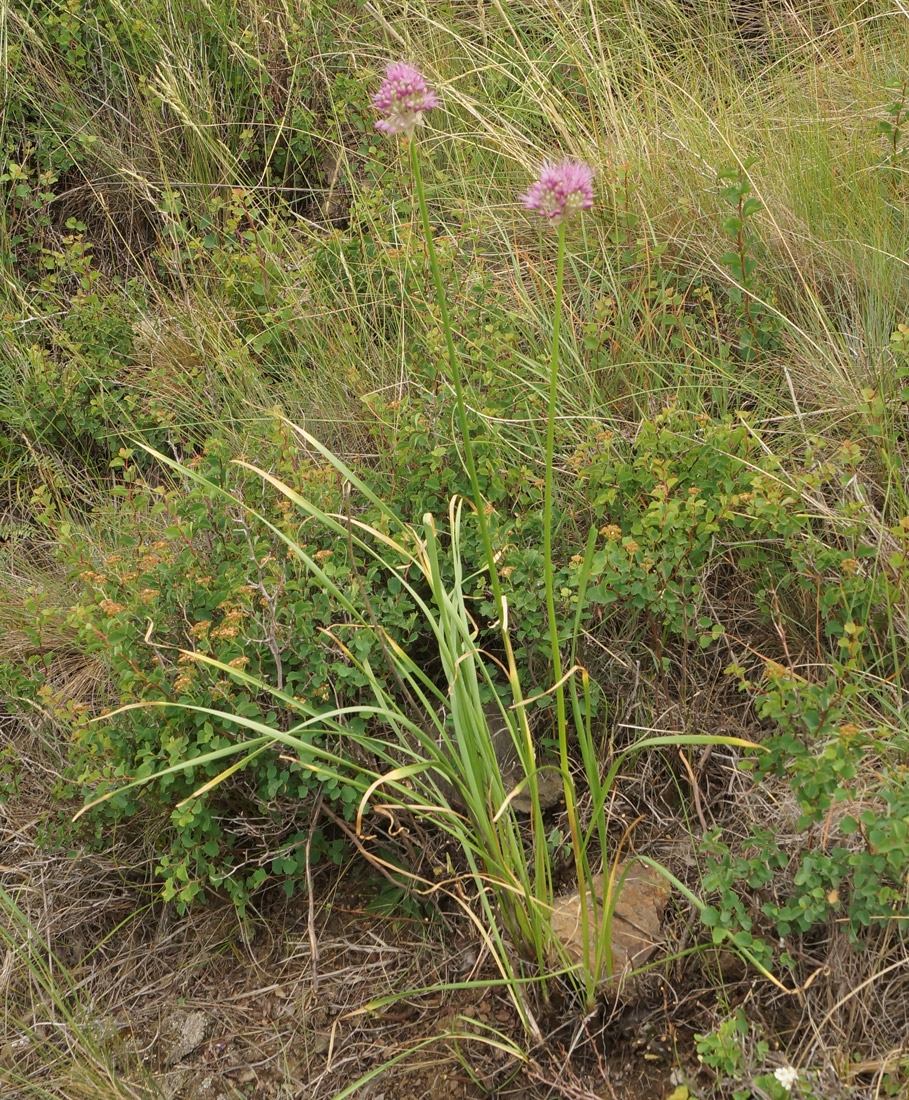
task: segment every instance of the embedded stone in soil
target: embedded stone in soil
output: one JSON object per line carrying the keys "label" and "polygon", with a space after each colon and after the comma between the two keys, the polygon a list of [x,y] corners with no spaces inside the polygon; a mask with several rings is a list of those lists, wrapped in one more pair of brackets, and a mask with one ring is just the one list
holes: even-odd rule
{"label": "embedded stone in soil", "polygon": [[[628,861],[617,866],[613,880],[615,889],[619,890],[612,916],[611,934],[612,970],[607,971],[605,959],[597,981],[598,986],[618,985],[618,993],[626,1000],[634,997],[640,987],[640,976],[630,973],[645,964],[662,941],[662,921],[669,894],[665,881],[658,872],[646,865]],[[584,965],[581,901],[580,890],[556,900],[552,917],[552,930],[564,946],[565,954],[572,963]],[[590,971],[595,966],[594,919],[603,922],[605,908],[604,875],[597,875],[587,884],[588,948],[586,965]]]}

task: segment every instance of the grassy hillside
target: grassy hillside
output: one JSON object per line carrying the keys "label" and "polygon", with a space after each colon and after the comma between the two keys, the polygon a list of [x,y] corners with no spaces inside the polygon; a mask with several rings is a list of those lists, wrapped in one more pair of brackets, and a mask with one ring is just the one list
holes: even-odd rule
{"label": "grassy hillside", "polygon": [[[389,1096],[870,1097],[903,1095],[907,1086],[909,515],[909,19],[887,3],[736,2],[242,0],[26,0],[0,10],[4,78],[0,111],[0,883],[6,956],[0,1078],[22,1097],[354,1096],[364,1074]],[[663,878],[659,945],[641,980],[601,985],[567,956],[549,927],[560,897],[633,855]],[[520,202],[545,159],[584,160],[594,171],[595,207],[556,232]],[[410,140],[378,132],[373,99],[389,61],[417,64],[440,99]]]}

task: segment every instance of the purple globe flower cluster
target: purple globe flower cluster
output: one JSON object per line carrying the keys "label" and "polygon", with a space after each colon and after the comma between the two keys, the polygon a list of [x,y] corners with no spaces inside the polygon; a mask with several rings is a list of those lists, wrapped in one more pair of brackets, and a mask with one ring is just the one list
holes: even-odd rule
{"label": "purple globe flower cluster", "polygon": [[375,123],[376,129],[391,134],[411,135],[416,127],[424,122],[423,113],[438,105],[438,100],[434,91],[429,88],[423,75],[419,70],[403,63],[390,63],[387,68],[385,78],[378,93],[373,98],[373,107],[386,116]]}
{"label": "purple globe flower cluster", "polygon": [[[560,161],[545,161],[538,179],[520,199],[528,209],[538,211],[553,226],[558,226],[593,206],[593,171],[585,162],[567,159]],[[385,116],[375,123],[375,128],[389,134],[412,135],[416,127],[424,123],[423,113],[438,105],[438,98],[418,69],[404,63],[392,63],[387,66],[385,78],[378,93],[373,98],[373,107]]]}
{"label": "purple globe flower cluster", "polygon": [[525,194],[520,197],[526,208],[537,211],[549,220],[550,225],[557,226],[593,206],[593,171],[586,163],[567,159],[559,162],[549,161],[544,162],[538,179]]}

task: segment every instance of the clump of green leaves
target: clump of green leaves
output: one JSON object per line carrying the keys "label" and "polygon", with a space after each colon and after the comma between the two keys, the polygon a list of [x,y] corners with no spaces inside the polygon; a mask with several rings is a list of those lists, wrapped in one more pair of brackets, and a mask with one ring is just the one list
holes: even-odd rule
{"label": "clump of green leaves", "polygon": [[[885,563],[863,538],[864,524],[854,508],[845,507],[834,535],[805,502],[834,496],[853,476],[864,455],[856,444],[832,449],[818,439],[811,444],[811,469],[795,475],[785,472],[744,415],[714,420],[673,407],[640,426],[632,451],[614,436],[592,437],[569,463],[585,480],[588,501],[604,526],[588,572],[586,595],[604,629],[636,630],[663,671],[674,671],[679,643],[707,650],[740,633],[735,607],[724,606],[724,583],[748,590],[751,607],[792,646],[810,645],[826,663],[828,675],[809,680],[770,661],[762,680],[738,664],[728,670],[755,699],[759,715],[771,724],[754,768],[757,783],[773,777],[788,784],[802,812],[795,831],[822,829],[826,842],[796,856],[782,847],[775,833],[755,826],[743,854],[733,854],[719,837],[707,838],[705,888],[718,898],[702,912],[718,943],[729,938],[767,963],[773,955],[760,935],[771,924],[779,935],[806,931],[836,912],[844,915],[853,934],[904,909],[903,884],[909,865],[907,790],[895,746],[872,788],[867,786],[873,763],[888,740],[879,724],[864,719],[869,672],[886,679],[901,676],[906,660],[905,643],[880,645],[889,616],[900,615],[906,589],[909,519],[897,522],[889,532],[899,547]],[[755,915],[745,895],[784,882],[790,883],[789,897],[766,902]],[[560,580],[569,601],[580,561]]]}
{"label": "clump of green leaves", "polygon": [[743,361],[748,362],[763,353],[779,349],[779,318],[773,307],[772,294],[757,278],[758,262],[754,255],[754,247],[759,240],[751,227],[752,221],[762,208],[760,201],[750,194],[752,188],[748,172],[756,162],[756,158],[748,158],[736,166],[722,169],[718,174],[721,195],[734,209],[734,213],[723,222],[723,228],[732,240],[732,247],[718,259],[729,272],[732,282],[727,292],[734,306],[738,325],[738,353]]}
{"label": "clump of green leaves", "polygon": [[[712,1032],[695,1036],[698,1059],[722,1076],[740,1080],[744,1072],[747,1058],[746,1051],[751,1045],[751,1028],[744,1011],[740,1008],[720,1023]],[[753,1052],[759,1060],[763,1060],[769,1052],[769,1045],[764,1040],[758,1040]]]}
{"label": "clump of green leaves", "polygon": [[883,109],[888,118],[878,120],[877,133],[884,136],[888,148],[881,160],[882,165],[894,168],[905,149],[903,143],[904,131],[909,103],[909,79],[894,80],[889,86],[896,97]]}
{"label": "clump of green leaves", "polygon": [[0,368],[3,394],[3,412],[0,436],[11,460],[39,448],[78,459],[90,468],[103,470],[116,452],[123,434],[131,428],[150,431],[149,440],[158,441],[156,417],[144,406],[134,386],[126,385],[133,362],[136,328],[148,304],[142,283],[104,278],[82,223],[72,217],[55,247],[42,248],[37,259],[42,275],[31,296],[28,319],[19,322],[9,315],[0,320],[0,332],[15,352]]}
{"label": "clump of green leaves", "polygon": [[[318,712],[357,702],[366,679],[354,661],[368,659],[382,665],[380,644],[363,630],[346,632],[343,612],[288,551],[278,535],[299,536],[301,525],[282,501],[262,504],[276,531],[250,523],[243,503],[259,482],[228,463],[226,444],[213,439],[195,464],[200,480],[176,490],[149,485],[129,450],[113,461],[118,480],[113,490],[125,520],[117,547],[101,556],[90,538],[71,525],[56,526],[63,559],[80,590],[68,622],[84,655],[103,661],[109,678],[106,693],[113,707],[152,703],[100,717],[60,697],[43,680],[43,660],[33,659],[31,694],[72,728],[70,786],[87,798],[185,760],[189,766],[157,778],[143,791],[120,791],[89,814],[89,836],[104,844],[111,825],[151,806],[169,817],[159,868],[166,896],[184,905],[213,887],[225,889],[242,908],[252,890],[270,878],[283,880],[290,891],[302,873],[309,818],[318,793],[348,817],[355,793],[329,774],[308,769],[277,745],[252,757],[232,783],[194,794],[225,769],[222,759],[191,763],[239,742],[241,727],[195,708],[211,708],[287,730],[296,717],[285,699],[298,697]],[[326,575],[365,593],[397,644],[410,644],[414,616],[393,577],[349,559],[347,546],[318,529],[309,529],[303,543]],[[343,506],[335,477],[275,440],[274,465],[289,480],[336,510]],[[35,649],[40,650],[43,623],[57,612],[34,597],[30,630]],[[310,851],[313,859],[339,855],[339,844],[316,829]],[[303,738],[335,745],[335,735],[314,727]],[[250,687],[253,680],[274,685],[277,695]],[[350,717],[351,730],[363,728],[361,719]],[[44,523],[58,523],[47,505]]]}
{"label": "clump of green leaves", "polygon": [[751,890],[768,887],[781,876],[790,884],[787,897],[764,900],[760,910],[780,936],[806,931],[840,913],[854,939],[869,925],[886,922],[905,910],[905,880],[909,865],[909,786],[900,765],[887,764],[873,787],[867,787],[868,762],[882,752],[884,731],[859,727],[849,719],[850,702],[859,690],[843,670],[822,683],[810,683],[771,662],[760,686],[744,678],[742,669],[733,669],[745,689],[757,691],[760,714],[774,720],[774,731],[763,741],[764,752],[754,764],[757,782],[771,775],[788,780],[801,813],[792,825],[797,832],[811,831],[819,841],[794,853],[785,850],[770,830],[754,828],[743,846],[744,854],[734,859],[718,835],[705,844],[708,872],[704,884],[724,899],[718,923],[750,932],[751,921],[733,887],[739,882]]}
{"label": "clump of green leaves", "polygon": [[813,1074],[796,1071],[784,1065],[771,1072],[766,1069],[771,1056],[771,1045],[762,1034],[760,1026],[748,1018],[746,1011],[740,1007],[718,1023],[711,1032],[695,1035],[698,1060],[717,1074],[717,1088],[734,1100],[752,1100],[756,1097],[773,1100],[787,1100],[792,1094],[794,1081],[798,1080],[798,1095],[808,1100],[816,1100],[817,1094],[812,1080]]}

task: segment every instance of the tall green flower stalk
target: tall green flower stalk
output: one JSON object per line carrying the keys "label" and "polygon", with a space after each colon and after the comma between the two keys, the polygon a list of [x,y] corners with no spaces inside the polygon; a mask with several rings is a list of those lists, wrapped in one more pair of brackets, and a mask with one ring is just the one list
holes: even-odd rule
{"label": "tall green flower stalk", "polygon": [[[534,874],[522,906],[509,892],[502,895],[503,908],[513,929],[519,929],[542,965],[554,948],[547,915],[553,900],[551,865],[544,833],[538,790],[535,751],[508,629],[506,601],[502,590],[483,495],[480,487],[465,400],[461,361],[455,344],[445,291],[438,263],[427,206],[416,132],[437,100],[419,71],[408,66],[390,65],[373,105],[385,116],[375,125],[384,132],[404,134],[408,142],[410,163],[431,273],[441,318],[461,440],[505,653],[507,673],[517,720],[516,741],[529,791],[533,826],[532,851]],[[585,894],[586,845],[578,828],[575,792],[570,770],[566,707],[558,623],[555,607],[552,537],[554,439],[559,357],[559,334],[563,286],[566,223],[593,205],[593,173],[585,163],[569,161],[544,163],[538,180],[522,198],[526,207],[542,214],[549,224],[558,228],[558,258],[551,361],[544,489],[544,562],[547,610],[554,676],[560,765],[579,888]],[[586,959],[589,936],[586,905],[581,907],[582,937]],[[523,852],[517,851],[514,867],[516,879],[523,880]],[[595,975],[584,976],[588,1001],[594,998]],[[454,672],[453,689],[473,666],[472,662]],[[490,737],[484,721],[476,732],[482,742]],[[455,724],[459,723],[456,691],[452,701]],[[508,834],[515,835],[511,812],[507,811]],[[495,850],[496,832],[487,835],[488,844]],[[487,830],[487,820],[476,820],[478,830]],[[607,936],[606,963],[611,966]],[[478,714],[475,704],[467,713]],[[441,571],[433,569],[440,583]],[[431,536],[427,546],[436,545]]]}
{"label": "tall green flower stalk", "polygon": [[[546,913],[552,898],[551,866],[547,854],[538,789],[536,754],[507,623],[507,605],[500,581],[484,498],[481,491],[466,406],[460,358],[454,340],[448,305],[434,244],[415,132],[424,121],[425,112],[438,104],[437,98],[418,69],[402,64],[391,64],[372,105],[384,115],[375,127],[389,134],[402,134],[408,141],[410,165],[419,207],[424,238],[444,335],[449,367],[449,377],[455,396],[458,425],[501,636],[506,657],[505,669],[514,706],[506,717],[524,773],[530,796],[534,870],[532,882],[526,880],[523,854],[513,869],[518,880],[524,880],[525,902],[515,901],[510,891],[501,898],[512,929],[527,946],[532,946],[542,968],[548,939]],[[517,835],[517,824],[510,806],[503,815],[500,808],[494,812],[510,834]],[[452,689],[459,687],[474,659],[453,671]],[[483,711],[476,696],[467,712],[475,719],[483,718]],[[490,742],[488,725],[484,719],[473,733]],[[458,724],[457,692],[452,700],[454,722]],[[431,517],[424,518],[428,530],[432,529]],[[489,763],[498,771],[494,757]],[[495,844],[495,833],[488,838]],[[483,829],[486,823],[476,822]]]}
{"label": "tall green flower stalk", "polygon": [[[544,570],[548,626],[553,673],[559,758],[578,886],[582,960],[579,984],[583,985],[587,1007],[592,1008],[601,979],[613,973],[612,942],[612,917],[622,884],[615,863],[604,877],[606,884],[602,905],[588,886],[591,878],[591,841],[598,840],[596,854],[608,867],[606,801],[622,764],[630,756],[650,747],[724,741],[728,739],[685,735],[647,738],[619,755],[605,775],[601,774],[602,763],[591,736],[588,673],[573,662],[567,673],[563,672],[559,622],[555,607],[553,533],[555,424],[560,354],[560,329],[563,301],[566,224],[593,206],[593,171],[582,161],[544,162],[538,179],[522,197],[525,207],[541,214],[558,231],[557,256],[547,418],[543,516]],[[570,683],[574,724],[592,804],[591,824],[583,836],[578,821],[576,793],[570,768],[565,683]],[[595,548],[596,529],[590,531],[581,569],[572,637],[577,640],[584,603],[584,594]],[[587,704],[583,711],[579,703],[575,673],[579,673]]]}
{"label": "tall green flower stalk", "polygon": [[[554,682],[559,760],[581,904],[580,908],[582,957],[589,960],[590,932],[586,899],[586,846],[582,841],[578,825],[575,788],[571,774],[568,750],[568,729],[559,626],[555,607],[553,553],[553,477],[556,409],[560,350],[560,328],[564,282],[565,224],[593,205],[592,171],[586,163],[566,160],[559,163],[545,162],[539,178],[522,198],[527,208],[538,212],[558,230],[557,264],[550,364],[550,379],[547,418],[543,516],[544,566],[547,614]],[[588,1004],[593,1002],[599,965],[584,968],[584,982]],[[612,959],[609,943],[609,924],[607,920],[604,932],[606,970],[611,970]],[[596,951],[596,964],[600,962],[600,952]],[[594,934],[594,943],[599,947],[599,940]]]}

